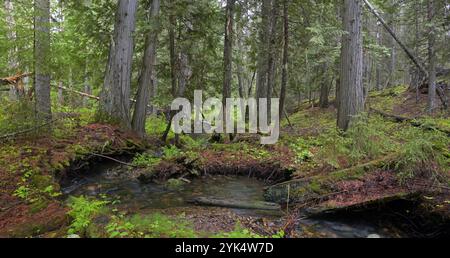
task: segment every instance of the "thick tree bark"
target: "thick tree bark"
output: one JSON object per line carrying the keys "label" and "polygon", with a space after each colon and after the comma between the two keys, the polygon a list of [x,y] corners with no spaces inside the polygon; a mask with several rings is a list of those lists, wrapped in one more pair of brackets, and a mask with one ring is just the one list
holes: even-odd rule
{"label": "thick tree bark", "polygon": [[288,72],[289,50],[289,15],[288,10],[289,4],[289,0],[284,0],[283,3],[283,23],[284,37],[283,56],[282,79],[281,83],[280,96],[280,113],[279,117],[282,117],[283,113],[285,109],[285,104],[287,87],[288,79]]}
{"label": "thick tree bark", "polygon": [[235,0],[227,0],[226,13],[225,29],[224,48],[224,56],[223,54],[224,62],[224,69],[223,84],[222,93],[223,99],[222,101],[225,106],[226,102],[226,98],[231,98],[232,84],[232,62],[233,42],[233,38],[234,10]]}
{"label": "thick tree bark", "polygon": [[[415,55],[418,56],[420,51],[419,46],[419,40],[420,36],[419,23],[420,3],[420,0],[415,0],[414,8],[415,18],[415,38],[414,42],[415,48],[414,46]],[[413,70],[414,74],[413,77],[416,93],[416,102],[418,105],[420,98],[420,77],[416,69]]]}
{"label": "thick tree bark", "polygon": [[35,74],[35,79],[34,81],[35,85],[36,111],[36,118],[42,122],[48,122],[52,120],[50,91],[50,13],[50,0],[36,0],[34,3],[35,12],[34,29],[35,36],[34,43]]}
{"label": "thick tree bark", "polygon": [[[232,57],[233,49],[233,42],[234,12],[235,0],[227,0],[226,11],[225,27],[224,46],[224,53],[223,57],[224,61],[224,72],[223,79],[222,98],[222,102],[225,107],[226,104],[226,99],[231,98],[232,92],[232,65],[233,55]],[[223,112],[223,121],[226,121],[227,117],[226,112]],[[225,132],[227,131],[226,124],[224,127]]]}
{"label": "thick tree bark", "polygon": [[159,22],[160,0],[153,0],[152,3],[150,13],[150,24],[154,24],[152,30],[148,32],[142,69],[138,84],[138,90],[132,125],[133,130],[141,137],[145,136],[145,125],[148,112],[147,106],[150,101],[150,95],[155,87],[156,73],[155,67],[156,59],[156,52],[159,28]]}
{"label": "thick tree bark", "polygon": [[[238,81],[238,89],[239,97],[241,98],[245,98],[247,93],[246,94],[246,89],[245,82],[247,82],[248,86],[249,88],[251,83],[249,79],[245,80],[244,77],[244,68],[242,64],[244,62],[244,58],[241,57],[244,55],[243,38],[244,38],[243,31],[243,26],[237,26],[243,23],[241,22],[236,22],[236,35],[236,42],[239,53],[236,63],[236,68],[237,72],[236,73]],[[237,20],[239,16],[237,14],[236,18]]]}
{"label": "thick tree bark", "polygon": [[428,82],[429,86],[428,93],[429,100],[428,101],[428,112],[431,113],[435,110],[436,106],[435,100],[436,98],[436,67],[435,38],[435,29],[433,24],[434,20],[435,13],[434,0],[428,0],[427,4],[428,6],[428,22],[430,26],[428,38],[428,48],[429,68],[428,72],[429,74],[429,78]]}
{"label": "thick tree bark", "polygon": [[319,107],[322,108],[328,108],[329,106],[329,97],[330,87],[328,84],[326,79],[324,79],[321,83],[320,95],[319,102]]}
{"label": "thick tree bark", "polygon": [[272,0],[262,0],[262,11],[261,15],[262,21],[260,25],[259,47],[258,58],[257,72],[256,93],[256,99],[267,98],[267,91],[268,93],[267,84],[267,74],[269,69],[268,58],[269,53],[268,44],[270,32],[270,20],[272,4]]}
{"label": "thick tree bark", "polygon": [[362,18],[362,8],[361,1],[357,0],[344,0],[343,20],[344,30],[348,33],[343,36],[342,40],[341,67],[341,81],[339,97],[340,97],[338,116],[338,127],[342,130],[346,131],[349,127],[352,119],[363,111],[364,107],[364,101],[362,79],[362,61],[363,63],[361,20]]}
{"label": "thick tree bark", "polygon": [[132,69],[132,60],[134,47],[133,34],[135,27],[136,10],[138,5],[137,0],[119,0],[117,8],[116,19],[114,30],[114,35],[111,44],[109,59],[102,92],[100,98],[100,118],[105,115],[109,116],[106,120],[117,123],[124,127],[131,128],[130,117],[130,92]]}
{"label": "thick tree bark", "polygon": [[275,74],[276,70],[275,63],[277,52],[276,42],[277,38],[276,38],[278,15],[279,7],[278,0],[272,0],[272,8],[271,12],[269,25],[270,27],[270,31],[267,48],[268,50],[268,59],[267,82],[267,92],[266,94],[268,106],[268,121],[270,121],[271,100],[273,91],[275,86]]}

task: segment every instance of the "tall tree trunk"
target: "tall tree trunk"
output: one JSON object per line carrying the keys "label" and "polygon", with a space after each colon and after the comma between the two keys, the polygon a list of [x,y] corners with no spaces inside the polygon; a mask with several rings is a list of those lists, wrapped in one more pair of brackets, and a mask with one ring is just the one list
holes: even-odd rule
{"label": "tall tree trunk", "polygon": [[276,43],[277,38],[276,38],[278,11],[279,5],[277,0],[272,0],[272,8],[270,18],[270,31],[267,48],[268,48],[268,59],[267,82],[267,93],[266,93],[268,108],[268,121],[270,121],[271,99],[272,95],[275,85],[275,74],[276,68],[275,70],[276,50],[277,50]]}
{"label": "tall tree trunk", "polygon": [[263,98],[267,98],[267,74],[269,69],[268,58],[269,53],[268,44],[267,44],[270,39],[270,20],[272,4],[272,0],[263,0],[261,9],[262,9],[261,17],[262,21],[260,25],[259,40],[258,62],[257,67],[256,97],[258,99]]}
{"label": "tall tree trunk", "polygon": [[[386,87],[389,88],[397,83],[396,76],[396,61],[397,63],[396,56],[396,43],[393,37],[389,37],[389,44],[390,50],[389,69],[389,74],[387,80]],[[389,25],[394,33],[397,34],[397,28],[394,14],[389,14]],[[394,4],[396,3],[391,0],[391,5],[396,5]]]}
{"label": "tall tree trunk", "polygon": [[340,87],[341,83],[340,80],[340,76],[336,79],[335,94],[335,108],[339,110],[340,102],[341,98],[340,97]]}
{"label": "tall tree trunk", "polygon": [[59,81],[58,86],[58,90],[57,95],[58,103],[61,107],[62,106],[64,105],[64,101],[63,86],[63,82],[61,81]]}
{"label": "tall tree trunk", "polygon": [[119,0],[117,8],[115,25],[114,30],[114,35],[111,44],[109,59],[102,92],[100,96],[100,116],[106,115],[109,116],[106,120],[117,123],[126,128],[131,128],[130,117],[130,91],[132,71],[132,61],[134,46],[133,37],[133,33],[135,29],[135,22],[137,6],[137,0]]}
{"label": "tall tree trunk", "polygon": [[50,0],[35,0],[34,4],[35,14],[34,29],[35,37],[34,41],[35,79],[34,81],[35,85],[36,111],[37,119],[42,122],[49,122],[52,118],[50,92],[50,13]]}
{"label": "tall tree trunk", "polygon": [[[329,85],[327,80],[327,76],[325,76],[324,77],[321,82],[320,94],[319,101],[319,107],[322,108],[328,108],[329,106],[329,99],[330,85]],[[327,69],[328,69],[327,65],[323,65],[323,74],[326,75]]]}
{"label": "tall tree trunk", "polygon": [[[381,71],[380,62],[378,59],[376,62],[376,89],[380,91],[381,89],[382,91],[381,76]],[[382,44],[382,36],[381,29],[380,31],[381,26],[379,23],[377,26],[377,31],[376,36],[377,44],[380,45]]]}
{"label": "tall tree trunk", "polygon": [[279,117],[281,118],[285,109],[285,104],[287,87],[288,79],[288,72],[289,50],[289,12],[288,14],[289,8],[289,0],[284,0],[283,3],[283,23],[284,39],[283,54],[282,77],[280,93],[280,112]]}
{"label": "tall tree trunk", "polygon": [[435,30],[433,22],[434,22],[435,10],[435,6],[434,0],[428,0],[427,5],[428,3],[428,21],[429,25],[428,46],[429,70],[429,86],[428,93],[429,97],[428,104],[428,110],[430,114],[435,110],[436,106],[435,100],[436,98],[436,64],[435,41]]}
{"label": "tall tree trunk", "polygon": [[[415,36],[414,45],[415,56],[419,56],[420,47],[419,38],[420,40],[419,22],[420,4],[420,0],[415,0],[414,6],[415,20]],[[418,105],[420,98],[420,79],[419,72],[417,72],[417,68],[413,70],[414,74],[413,77],[416,93],[416,102]]]}
{"label": "tall tree trunk", "polygon": [[[19,65],[17,57],[17,50],[16,43],[17,37],[15,21],[14,16],[14,4],[12,0],[5,0],[4,5],[5,9],[6,21],[8,29],[7,38],[9,42],[13,44],[13,46],[9,48],[8,55],[8,69],[10,70],[7,72],[12,74],[19,72],[17,70]],[[17,89],[16,85],[11,85],[10,92],[10,100],[17,100],[19,96],[19,93]]]}
{"label": "tall tree trunk", "polygon": [[361,1],[357,0],[344,0],[343,20],[344,30],[348,33],[343,36],[342,40],[341,69],[341,82],[339,95],[340,99],[338,114],[338,127],[342,130],[346,131],[349,127],[352,119],[363,111],[364,107],[364,101],[362,79],[362,59],[363,55],[362,50],[362,33],[361,28],[362,10]]}
{"label": "tall tree trunk", "polygon": [[[222,102],[225,107],[226,104],[226,99],[231,98],[232,90],[232,58],[233,44],[233,40],[234,12],[235,0],[227,0],[226,11],[225,27],[224,48],[224,72],[223,81],[222,98]],[[223,121],[226,121],[226,112],[223,112]],[[225,131],[226,133],[226,126]]]}
{"label": "tall tree trunk", "polygon": [[[244,68],[242,64],[244,62],[244,58],[241,57],[244,56],[243,37],[244,39],[243,30],[243,26],[237,26],[242,24],[242,22],[236,22],[236,38],[236,42],[239,53],[236,63],[236,68],[237,72],[236,73],[238,81],[238,89],[239,97],[241,98],[245,98],[247,93],[246,92],[246,87],[244,82],[247,82],[249,88],[251,83],[249,79],[245,80],[244,77]],[[237,20],[239,16],[237,14],[236,18]]]}
{"label": "tall tree trunk", "polygon": [[156,73],[155,67],[156,59],[156,52],[159,28],[159,22],[160,0],[153,0],[152,3],[150,13],[150,19],[149,23],[154,26],[150,32],[149,30],[147,37],[142,70],[141,73],[138,84],[138,90],[132,125],[133,130],[141,137],[145,136],[145,126],[148,110],[147,106],[150,100],[150,94],[155,85]]}
{"label": "tall tree trunk", "polygon": [[177,57],[175,45],[175,29],[177,25],[176,17],[174,13],[176,7],[173,2],[175,0],[169,0],[170,13],[169,16],[169,49],[170,55],[171,77],[171,89],[173,97],[177,97]]}
{"label": "tall tree trunk", "polygon": [[[91,95],[92,93],[92,89],[90,83],[90,78],[88,70],[88,63],[89,65],[88,59],[86,59],[85,64],[84,81],[84,93]],[[88,106],[89,97],[83,97],[83,106],[86,107]]]}

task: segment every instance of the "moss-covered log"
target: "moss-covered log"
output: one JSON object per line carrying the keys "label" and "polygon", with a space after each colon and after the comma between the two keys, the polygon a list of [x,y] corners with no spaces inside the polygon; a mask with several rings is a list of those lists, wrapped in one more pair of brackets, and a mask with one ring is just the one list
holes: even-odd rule
{"label": "moss-covered log", "polygon": [[390,155],[380,159],[346,169],[302,179],[289,181],[271,186],[265,189],[265,199],[268,201],[278,203],[287,203],[289,198],[289,203],[301,203],[330,195],[334,192],[334,189],[330,186],[337,181],[357,179],[363,177],[368,172],[373,171],[379,168],[386,168],[392,165],[392,164],[396,159],[396,155]]}

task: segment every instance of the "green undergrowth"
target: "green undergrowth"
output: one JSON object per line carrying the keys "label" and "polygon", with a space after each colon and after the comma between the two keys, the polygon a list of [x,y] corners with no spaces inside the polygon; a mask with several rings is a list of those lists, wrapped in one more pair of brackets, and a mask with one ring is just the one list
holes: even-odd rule
{"label": "green undergrowth", "polygon": [[[292,135],[285,136],[280,143],[289,147],[296,157],[296,164],[297,170],[296,175],[300,176],[304,173],[320,167],[329,167],[328,171],[337,171],[378,160],[388,156],[396,156],[392,166],[398,173],[399,180],[403,182],[417,176],[423,176],[442,179],[448,178],[449,164],[449,151],[450,142],[447,135],[437,130],[430,130],[429,126],[425,124],[423,128],[413,126],[408,123],[395,123],[387,120],[380,116],[365,114],[355,119],[352,126],[346,133],[336,130],[333,118],[333,125],[325,123],[319,119],[320,134]],[[341,174],[335,177],[342,178]]]}
{"label": "green undergrowth", "polygon": [[69,203],[70,210],[68,214],[72,219],[72,221],[67,232],[69,234],[78,234],[85,237],[87,230],[92,223],[92,220],[98,215],[105,212],[105,207],[108,202],[103,200],[97,200],[85,198],[84,195],[80,197],[74,197],[70,198]]}
{"label": "green undergrowth", "polygon": [[401,95],[407,91],[408,87],[404,85],[400,85],[395,87],[389,88],[383,91],[374,91],[370,92],[370,95],[368,99],[368,104],[369,106],[378,110],[386,111],[388,112],[393,110],[395,106],[402,103],[402,99],[398,97],[402,96]]}
{"label": "green undergrowth", "polygon": [[[68,203],[70,210],[68,214],[72,219],[67,231],[67,235],[76,234],[82,237],[95,238],[194,238],[201,238],[205,237],[220,238],[262,238],[266,237],[255,233],[237,223],[234,230],[229,232],[205,232],[195,230],[193,225],[186,217],[184,213],[176,216],[170,216],[159,213],[128,215],[116,209],[114,205],[115,201],[98,200],[82,196],[80,197],[72,197]],[[281,232],[269,237],[276,238],[283,238],[285,233]],[[97,222],[99,217],[107,218],[106,224]]]}
{"label": "green undergrowth", "polygon": [[157,155],[155,152],[151,151],[136,155],[131,163],[135,166],[143,168],[151,168],[157,165],[162,161],[174,161],[181,158],[185,158],[189,160],[193,161],[199,158],[198,152],[193,151],[186,149],[181,149],[173,145],[169,145],[161,148],[161,154]]}

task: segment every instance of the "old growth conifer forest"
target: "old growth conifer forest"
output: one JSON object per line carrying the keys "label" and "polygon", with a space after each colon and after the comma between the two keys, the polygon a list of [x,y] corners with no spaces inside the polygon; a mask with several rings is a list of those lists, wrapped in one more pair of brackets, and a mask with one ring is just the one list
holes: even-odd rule
{"label": "old growth conifer forest", "polygon": [[[0,15],[0,237],[85,238],[441,238],[450,235],[450,0],[73,0],[1,0]],[[173,108],[172,101],[182,98],[194,103],[195,93],[202,90],[202,99],[215,98],[225,106],[228,98],[266,100],[269,108],[278,108],[276,113],[265,112],[259,101],[257,110],[246,109],[226,115],[217,108],[208,109],[193,105],[183,121],[184,128],[209,117],[239,119],[250,129],[252,118],[258,116],[259,127],[242,133],[224,122],[222,131],[191,133],[173,130],[179,110]],[[260,139],[270,134],[264,127],[264,120],[273,121],[279,116],[279,137],[275,144],[262,144]],[[207,126],[218,128],[217,120]]]}

